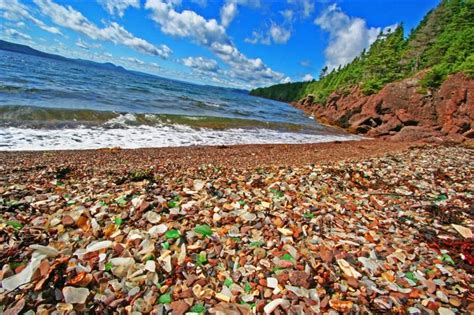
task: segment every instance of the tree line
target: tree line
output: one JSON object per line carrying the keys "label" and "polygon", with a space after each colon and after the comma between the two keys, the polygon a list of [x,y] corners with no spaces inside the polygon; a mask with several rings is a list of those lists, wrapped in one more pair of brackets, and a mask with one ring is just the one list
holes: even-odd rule
{"label": "tree line", "polygon": [[351,62],[329,72],[326,66],[322,69],[319,80],[281,84],[252,90],[250,94],[283,101],[296,101],[308,95],[312,95],[316,103],[324,104],[332,92],[347,93],[354,86],[359,86],[365,95],[376,93],[388,83],[409,77],[421,71],[426,69],[426,73],[421,81],[423,89],[434,89],[440,86],[449,74],[462,72],[469,76],[474,78],[474,0],[443,0],[438,7],[427,14],[415,29],[405,39],[403,24],[398,25],[395,29],[380,33],[374,43]]}

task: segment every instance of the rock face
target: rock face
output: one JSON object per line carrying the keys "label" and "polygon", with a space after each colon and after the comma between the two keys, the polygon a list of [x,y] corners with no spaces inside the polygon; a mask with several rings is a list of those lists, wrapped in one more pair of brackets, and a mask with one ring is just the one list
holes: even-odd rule
{"label": "rock face", "polygon": [[474,80],[460,73],[450,76],[436,91],[420,92],[419,80],[423,74],[421,73],[415,77],[386,85],[379,93],[365,97],[359,88],[354,88],[347,94],[333,93],[325,105],[315,104],[312,96],[308,96],[292,105],[315,117],[320,122],[341,127],[353,133],[361,134],[370,137],[382,137],[402,141],[421,140],[447,140],[462,141],[469,138],[474,138]]}

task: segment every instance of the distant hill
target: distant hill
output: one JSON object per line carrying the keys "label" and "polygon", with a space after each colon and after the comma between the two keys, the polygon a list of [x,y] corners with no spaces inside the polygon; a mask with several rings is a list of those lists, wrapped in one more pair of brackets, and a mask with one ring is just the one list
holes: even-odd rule
{"label": "distant hill", "polygon": [[[23,54],[36,56],[46,58],[63,61],[76,63],[87,66],[94,67],[98,67],[103,69],[107,69],[115,71],[124,71],[130,73],[142,76],[144,75],[167,80],[196,85],[193,83],[167,78],[162,77],[158,75],[127,69],[109,62],[103,63],[96,62],[88,60],[68,58],[63,56],[48,53],[37,50],[26,45],[19,44],[6,41],[0,39],[0,50],[9,51]],[[250,92],[247,90],[233,88],[209,85],[211,87],[232,90],[239,93],[243,93],[247,94]]]}
{"label": "distant hill", "polygon": [[70,62],[78,63],[82,65],[93,67],[97,67],[117,71],[128,71],[128,70],[120,66],[115,65],[109,62],[103,63],[96,62],[88,60],[80,59],[67,58],[59,55],[47,53],[37,50],[26,45],[18,44],[2,40],[0,40],[0,50],[8,51],[41,57],[46,58]]}
{"label": "distant hill", "polygon": [[421,83],[424,88],[438,88],[449,74],[462,72],[470,77],[474,77],[474,0],[443,0],[438,7],[428,13],[416,28],[411,33],[408,38],[404,38],[403,25],[399,25],[396,29],[389,33],[380,33],[377,39],[368,50],[363,52],[350,63],[327,74],[327,69],[323,69],[319,81],[289,83],[276,85],[270,87],[251,90],[252,95],[290,102],[299,100],[309,95],[313,97],[315,103],[324,104],[332,93],[337,92],[346,93],[354,86],[360,87],[365,95],[370,95],[378,92],[388,83],[410,77],[423,70],[427,70]]}

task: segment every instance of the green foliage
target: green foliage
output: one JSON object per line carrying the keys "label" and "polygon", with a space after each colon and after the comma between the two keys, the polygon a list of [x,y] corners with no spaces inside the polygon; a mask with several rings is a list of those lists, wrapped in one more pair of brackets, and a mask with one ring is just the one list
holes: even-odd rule
{"label": "green foliage", "polygon": [[443,0],[437,8],[429,12],[405,40],[404,36],[403,25],[399,25],[393,32],[381,33],[368,51],[364,51],[349,64],[329,72],[327,68],[322,69],[319,81],[289,83],[251,90],[250,95],[259,96],[288,102],[297,101],[309,95],[313,97],[313,103],[324,104],[333,92],[345,93],[355,86],[360,86],[364,94],[369,95],[377,92],[387,84],[413,75],[421,70],[428,69],[424,78],[421,82],[423,88],[437,88],[446,78],[449,74],[462,72],[469,76],[474,78],[474,0]]}
{"label": "green foliage", "polygon": [[439,64],[431,69],[423,78],[421,81],[421,85],[426,88],[436,88],[440,86],[446,77],[449,72],[449,70],[443,64]]}

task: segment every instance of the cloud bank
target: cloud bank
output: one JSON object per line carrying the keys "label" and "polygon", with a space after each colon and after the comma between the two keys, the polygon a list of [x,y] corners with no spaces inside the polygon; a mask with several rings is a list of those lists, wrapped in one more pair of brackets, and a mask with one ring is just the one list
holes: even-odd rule
{"label": "cloud bank", "polygon": [[129,7],[139,8],[140,6],[140,0],[98,0],[99,3],[112,15],[116,15],[120,17],[123,17],[125,10]]}
{"label": "cloud bank", "polygon": [[0,12],[2,13],[2,17],[8,20],[18,21],[25,20],[31,22],[43,30],[53,34],[61,34],[60,30],[57,28],[46,24],[40,20],[34,17],[30,11],[27,7],[16,0],[0,0]]}
{"label": "cloud bank", "polygon": [[[378,27],[368,27],[365,20],[357,17],[351,17],[344,13],[337,4],[333,4],[325,9],[314,21],[321,29],[329,33],[329,43],[325,50],[326,64],[330,70],[337,68],[340,64],[342,66],[350,62],[361,53],[363,49],[367,49],[376,39],[382,28]],[[384,32],[390,28],[394,29],[395,25],[385,27]]]}
{"label": "cloud bank", "polygon": [[143,39],[136,37],[116,22],[112,22],[102,29],[87,19],[81,12],[77,11],[70,6],[62,6],[50,0],[33,0],[43,14],[50,17],[55,24],[75,31],[81,34],[85,35],[94,40],[98,40],[109,41],[115,44],[122,44],[139,52],[152,55],[159,56],[165,59],[171,55],[172,51],[168,46],[164,45],[156,46]]}
{"label": "cloud bank", "polygon": [[215,19],[207,19],[193,11],[189,10],[177,11],[173,3],[160,0],[147,0],[144,6],[152,12],[151,16],[154,22],[158,24],[163,33],[177,37],[187,38],[200,45],[206,47],[220,59],[230,67],[228,74],[231,78],[245,82],[247,87],[271,84],[281,81],[284,77],[282,74],[273,70],[269,67],[259,58],[249,58],[239,51],[226,33],[226,28]]}

